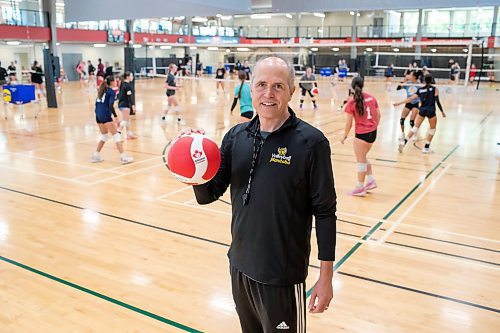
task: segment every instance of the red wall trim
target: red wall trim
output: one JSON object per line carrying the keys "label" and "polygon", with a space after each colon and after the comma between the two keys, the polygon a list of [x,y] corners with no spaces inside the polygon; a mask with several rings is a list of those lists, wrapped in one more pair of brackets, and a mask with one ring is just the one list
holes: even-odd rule
{"label": "red wall trim", "polygon": [[57,38],[59,42],[75,42],[98,43],[106,43],[108,38],[107,31],[97,30],[68,29],[61,28],[57,28]]}
{"label": "red wall trim", "polygon": [[3,39],[28,40],[39,41],[46,41],[50,40],[50,29],[45,27],[36,27],[20,26],[4,25],[0,25],[0,38]]}

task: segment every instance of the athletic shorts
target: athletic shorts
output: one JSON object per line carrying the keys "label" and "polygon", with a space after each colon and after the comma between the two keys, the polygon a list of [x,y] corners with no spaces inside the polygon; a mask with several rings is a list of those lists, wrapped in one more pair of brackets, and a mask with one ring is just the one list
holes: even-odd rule
{"label": "athletic shorts", "polygon": [[436,110],[434,109],[420,109],[419,111],[419,115],[423,117],[432,118],[436,116]]}
{"label": "athletic shorts", "polygon": [[259,332],[264,333],[276,333],[280,332],[289,333],[301,333],[306,331],[306,317],[305,282],[288,286],[278,286],[263,284],[255,281],[243,274],[234,267],[230,268],[231,276],[232,292],[237,312],[240,322],[242,333],[254,333]]}
{"label": "athletic shorts", "polygon": [[368,143],[372,143],[375,142],[377,134],[377,130],[367,133],[360,134],[356,133],[355,136],[355,137]]}
{"label": "athletic shorts", "polygon": [[241,116],[248,119],[252,119],[254,114],[254,112],[252,111],[248,111],[241,113]]}
{"label": "athletic shorts", "polygon": [[106,113],[96,113],[96,121],[99,125],[99,123],[104,124],[110,122],[114,121],[113,120],[110,113],[108,112]]}
{"label": "athletic shorts", "polygon": [[167,97],[174,96],[175,95],[175,91],[171,92],[173,91],[167,91],[166,93]]}
{"label": "athletic shorts", "polygon": [[414,103],[406,103],[404,107],[410,110],[410,111],[414,108],[418,108],[418,103],[412,104]]}
{"label": "athletic shorts", "polygon": [[302,90],[301,94],[302,96],[306,96],[306,93],[307,91],[311,98],[312,98],[315,96],[313,95],[311,90],[313,89],[307,89],[301,88]]}

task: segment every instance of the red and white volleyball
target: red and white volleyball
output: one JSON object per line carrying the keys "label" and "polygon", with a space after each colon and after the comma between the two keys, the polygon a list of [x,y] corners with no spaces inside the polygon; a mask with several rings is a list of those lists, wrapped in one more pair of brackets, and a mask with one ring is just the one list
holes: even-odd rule
{"label": "red and white volleyball", "polygon": [[216,174],[219,168],[221,161],[220,151],[216,143],[204,135],[197,133],[190,133],[192,134],[182,136],[173,142],[168,152],[167,164],[169,168],[175,177],[182,182],[189,185],[197,185],[205,183],[212,179]]}
{"label": "red and white volleyball", "polygon": [[319,93],[319,89],[316,87],[314,87],[311,91],[312,94],[314,95],[318,95]]}

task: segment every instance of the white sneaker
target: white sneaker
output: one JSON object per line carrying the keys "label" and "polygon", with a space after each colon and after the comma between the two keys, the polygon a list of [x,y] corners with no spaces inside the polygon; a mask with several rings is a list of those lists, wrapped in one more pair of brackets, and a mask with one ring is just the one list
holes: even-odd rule
{"label": "white sneaker", "polygon": [[425,148],[425,146],[422,150],[422,153],[425,154],[431,154],[435,152],[429,148]]}
{"label": "white sneaker", "polygon": [[92,155],[91,160],[92,163],[96,163],[104,161],[104,160],[98,153],[94,152]]}
{"label": "white sneaker", "polygon": [[133,162],[134,161],[133,157],[129,156],[127,156],[125,155],[120,158],[122,164],[128,164]]}
{"label": "white sneaker", "polygon": [[398,149],[399,153],[402,153],[404,148],[406,144],[406,141],[404,140],[400,142],[398,146]]}

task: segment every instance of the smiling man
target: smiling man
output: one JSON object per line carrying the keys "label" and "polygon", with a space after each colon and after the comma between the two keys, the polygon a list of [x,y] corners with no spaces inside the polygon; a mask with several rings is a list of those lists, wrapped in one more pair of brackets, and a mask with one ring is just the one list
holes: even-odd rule
{"label": "smiling man", "polygon": [[336,201],[329,143],[325,136],[317,129],[299,119],[288,105],[294,92],[294,70],[284,59],[269,56],[256,63],[251,83],[251,91],[253,106],[258,115],[252,121],[235,126],[225,136],[221,145],[222,162],[217,174],[209,183],[193,186],[198,203],[207,204],[217,200],[231,185],[232,215],[232,243],[228,254],[230,263],[233,296],[243,333],[265,332],[306,332],[305,317],[306,281],[311,247],[310,243],[313,215],[315,220],[318,249],[318,258],[321,262],[320,276],[313,288],[308,308],[311,313],[321,313],[327,309],[333,297],[332,278],[335,253],[336,215]]}

